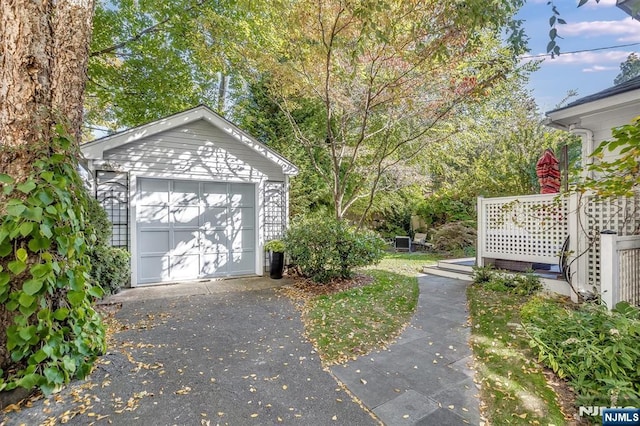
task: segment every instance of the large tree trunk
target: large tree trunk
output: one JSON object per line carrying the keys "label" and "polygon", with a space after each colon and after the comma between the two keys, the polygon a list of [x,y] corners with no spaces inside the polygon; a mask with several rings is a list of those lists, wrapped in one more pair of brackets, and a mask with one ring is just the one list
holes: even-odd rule
{"label": "large tree trunk", "polygon": [[[23,181],[30,174],[35,156],[50,147],[54,126],[61,125],[67,134],[79,140],[82,116],[83,98],[94,4],[94,0],[1,0],[0,8],[0,172],[11,176],[18,182]],[[13,314],[0,305],[0,369],[10,360],[6,349],[6,327],[12,320]],[[4,209],[3,195],[0,191],[0,215]],[[12,287],[23,284],[11,282]],[[68,154],[76,153],[75,149]]]}

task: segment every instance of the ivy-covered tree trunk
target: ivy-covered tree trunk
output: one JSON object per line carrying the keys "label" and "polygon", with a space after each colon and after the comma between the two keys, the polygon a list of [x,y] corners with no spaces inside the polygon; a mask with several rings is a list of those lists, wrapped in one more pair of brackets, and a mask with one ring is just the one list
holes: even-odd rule
{"label": "ivy-covered tree trunk", "polygon": [[[66,310],[80,304],[76,290],[85,289],[84,280],[73,280],[75,265],[84,262],[79,257],[84,249],[83,218],[71,211],[79,197],[81,187],[75,170],[82,117],[83,100],[94,0],[15,0],[0,2],[0,187],[0,341],[0,390],[19,386],[28,387],[46,382],[60,384],[59,372],[67,381],[70,375],[63,369],[74,370],[82,363],[72,367],[73,362],[64,351],[54,355],[46,338],[63,329],[54,323],[72,317]],[[16,378],[29,376],[29,380],[6,386],[12,373]],[[56,230],[66,230],[70,240],[57,240]],[[30,367],[48,361],[47,368]],[[73,249],[66,249],[65,244],[73,242]],[[67,288],[70,281],[78,288]],[[27,366],[21,373],[14,371]]]}

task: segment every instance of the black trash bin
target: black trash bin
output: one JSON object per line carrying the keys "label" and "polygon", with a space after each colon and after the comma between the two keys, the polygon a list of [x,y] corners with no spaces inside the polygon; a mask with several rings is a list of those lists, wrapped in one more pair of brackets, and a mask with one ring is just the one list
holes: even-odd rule
{"label": "black trash bin", "polygon": [[280,279],[283,277],[284,263],[284,252],[276,252],[270,251],[270,279]]}

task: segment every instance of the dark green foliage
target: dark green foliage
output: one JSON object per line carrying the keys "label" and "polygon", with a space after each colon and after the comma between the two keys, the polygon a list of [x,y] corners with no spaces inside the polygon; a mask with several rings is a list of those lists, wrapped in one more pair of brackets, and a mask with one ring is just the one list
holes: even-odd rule
{"label": "dark green foliage", "polygon": [[378,263],[382,258],[385,246],[384,241],[376,234],[370,231],[359,231],[343,221],[339,221],[334,218],[320,215],[310,215],[294,222],[287,232],[285,239],[287,250],[294,264],[302,276],[308,277],[317,282],[322,283],[338,278],[351,278],[354,268]]}
{"label": "dark green foliage", "polygon": [[502,273],[496,270],[491,266],[485,267],[473,267],[473,273],[474,283],[480,285],[484,288],[494,291],[501,292],[508,292],[514,294],[525,296],[534,294],[541,290],[542,286],[539,277],[532,273],[518,274],[510,274]]}
{"label": "dark green foliage", "polygon": [[28,389],[38,387],[46,394],[75,377],[83,378],[90,372],[93,361],[105,350],[105,336],[100,317],[92,307],[92,300],[101,297],[103,293],[99,286],[92,285],[89,274],[90,263],[86,253],[88,241],[96,241],[96,236],[86,226],[87,196],[76,168],[77,162],[70,149],[71,142],[63,136],[57,136],[33,165],[33,173],[19,184],[9,175],[0,175],[3,199],[7,201],[0,211],[0,311],[8,322],[5,335],[0,337],[10,355],[10,361],[5,360],[0,371],[0,391],[22,387]]}
{"label": "dark green foliage", "polygon": [[91,260],[91,278],[95,280],[95,284],[100,285],[106,295],[116,293],[123,287],[127,286],[130,278],[130,256],[129,252],[121,248],[113,247],[106,245],[99,245],[91,248],[88,252]]}
{"label": "dark green foliage", "polygon": [[574,308],[555,300],[535,298],[523,306],[521,314],[523,324],[531,338],[531,346],[538,351],[539,360],[551,368],[560,376],[568,379],[578,395],[576,405],[611,406],[640,406],[640,348],[638,344],[640,340],[640,310],[624,302],[619,303],[611,313],[603,305],[587,304]]}
{"label": "dark green foliage", "polygon": [[474,283],[479,284],[483,284],[488,282],[492,279],[495,274],[495,270],[492,264],[484,267],[476,266],[472,267],[473,273],[473,277]]}
{"label": "dark green foliage", "polygon": [[435,229],[435,230],[432,236],[432,242],[436,250],[447,251],[463,250],[466,248],[475,246],[477,239],[477,232],[473,227],[463,222],[453,222],[451,223],[447,223]]}
{"label": "dark green foliage", "polygon": [[445,194],[441,195],[433,195],[428,197],[418,204],[416,208],[416,213],[430,226],[438,226],[449,222],[462,221],[468,221],[475,220],[476,215],[474,205],[474,199],[468,198],[455,197]]}
{"label": "dark green foliage", "polygon": [[88,247],[87,254],[90,260],[92,266],[90,271],[90,275],[93,283],[101,286],[105,293],[104,295],[117,293],[120,289],[128,284],[130,277],[130,265],[129,261],[130,255],[126,250],[110,246],[109,241],[112,230],[112,226],[105,211],[97,200],[89,196],[89,200],[88,204],[87,217],[88,226],[96,238],[95,242]]}
{"label": "dark green foliage", "polygon": [[269,251],[283,253],[285,252],[286,247],[283,241],[275,239],[276,240],[271,240],[266,243],[264,247],[265,251]]}

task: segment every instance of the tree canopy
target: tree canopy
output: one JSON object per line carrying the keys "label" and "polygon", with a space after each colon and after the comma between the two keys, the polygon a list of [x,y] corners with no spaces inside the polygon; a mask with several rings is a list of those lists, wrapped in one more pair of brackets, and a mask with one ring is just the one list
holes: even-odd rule
{"label": "tree canopy", "polygon": [[[516,10],[510,1],[489,6],[484,2],[466,2],[464,7],[446,2],[338,1],[298,1],[281,16],[289,32],[276,43],[263,43],[250,57],[257,77],[269,76],[270,92],[291,124],[297,143],[304,147],[314,169],[330,189],[336,217],[341,218],[358,199],[367,198],[371,201],[387,175],[422,151],[429,142],[450,136],[442,124],[464,105],[481,99],[482,94],[513,69],[515,51],[497,41],[502,29]],[[302,110],[314,112],[303,116]]]}
{"label": "tree canopy", "polygon": [[625,82],[635,77],[640,76],[640,57],[636,52],[631,52],[625,61],[620,64],[620,72],[614,80],[614,84],[617,85]]}

